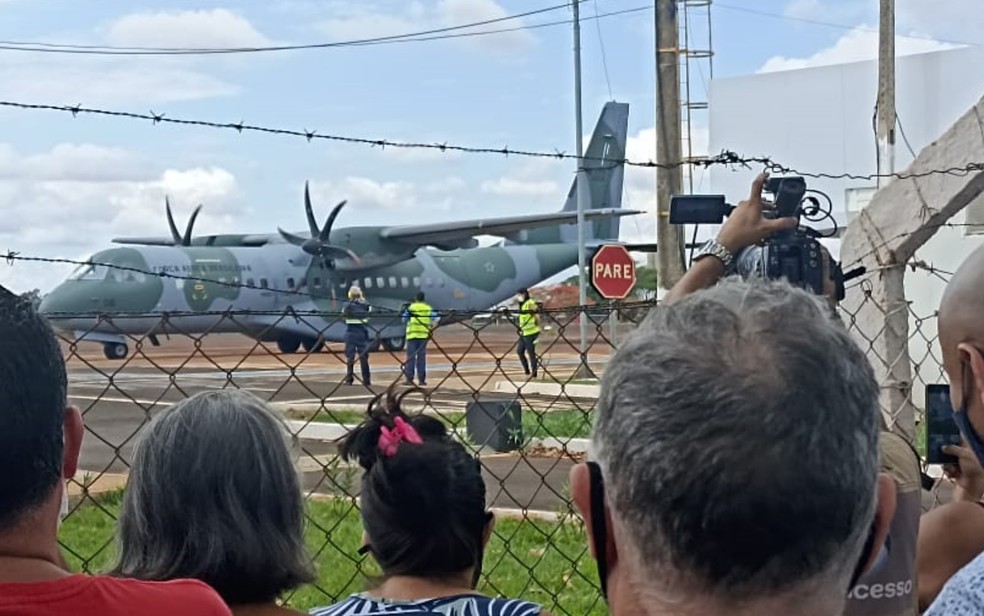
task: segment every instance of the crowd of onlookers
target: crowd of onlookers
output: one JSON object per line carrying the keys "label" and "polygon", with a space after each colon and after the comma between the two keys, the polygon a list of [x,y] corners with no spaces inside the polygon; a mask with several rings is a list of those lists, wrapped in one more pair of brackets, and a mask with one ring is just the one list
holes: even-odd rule
{"label": "crowd of onlookers", "polygon": [[[620,347],[604,372],[588,460],[571,469],[570,484],[609,611],[617,615],[838,615],[984,614],[984,248],[973,254],[951,279],[939,310],[940,344],[965,447],[951,449],[960,462],[946,469],[956,484],[953,501],[922,515],[919,454],[886,427],[879,409],[879,387],[870,364],[828,301],[784,283],[729,278],[725,257],[702,258]],[[255,615],[295,612],[277,603],[284,594],[315,579],[315,565],[304,544],[304,505],[293,453],[294,440],[277,414],[250,393],[231,390],[201,392],[155,415],[139,436],[118,517],[115,562],[104,576],[70,572],[56,540],[67,505],[66,481],[76,474],[84,433],[80,409],[68,404],[66,368],[55,334],[30,303],[0,288],[0,615]],[[371,403],[364,421],[339,444],[339,454],[363,468],[360,511],[364,528],[363,548],[383,573],[363,591],[311,612],[320,616],[368,615],[533,616],[547,612],[534,601],[486,596],[477,590],[486,548],[494,527],[479,461],[434,418],[402,410],[403,391],[392,388]],[[762,218],[761,178],[722,229],[717,241],[730,253],[757,242],[788,222]]]}

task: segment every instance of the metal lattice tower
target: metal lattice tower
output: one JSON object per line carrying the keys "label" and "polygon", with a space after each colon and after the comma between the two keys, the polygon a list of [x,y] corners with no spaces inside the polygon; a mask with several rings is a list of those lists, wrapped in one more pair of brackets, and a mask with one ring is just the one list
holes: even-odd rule
{"label": "metal lattice tower", "polygon": [[[696,118],[703,116],[704,124],[707,125],[709,108],[708,95],[710,81],[713,77],[713,53],[711,29],[711,7],[713,0],[679,0],[679,26],[681,47],[679,57],[680,66],[681,122],[682,153],[685,160],[702,160],[707,158],[706,153],[694,153],[693,126]],[[688,192],[693,193],[694,189],[693,167],[687,166],[685,172]],[[695,78],[700,80],[699,89],[693,82]]]}

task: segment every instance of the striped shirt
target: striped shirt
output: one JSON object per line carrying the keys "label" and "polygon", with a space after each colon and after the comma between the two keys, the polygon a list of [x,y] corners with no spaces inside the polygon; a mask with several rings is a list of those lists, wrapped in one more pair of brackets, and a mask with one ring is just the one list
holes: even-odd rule
{"label": "striped shirt", "polygon": [[480,595],[458,595],[447,597],[418,600],[404,600],[398,601],[372,597],[365,593],[357,593],[334,605],[311,610],[311,616],[374,616],[378,615],[423,616],[540,616],[542,609],[540,605],[522,600],[493,598]]}

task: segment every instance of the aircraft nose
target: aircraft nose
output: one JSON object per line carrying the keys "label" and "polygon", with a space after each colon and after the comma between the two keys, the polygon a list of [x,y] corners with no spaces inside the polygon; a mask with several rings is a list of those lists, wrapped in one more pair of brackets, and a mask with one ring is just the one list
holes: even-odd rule
{"label": "aircraft nose", "polygon": [[64,289],[60,285],[56,287],[43,298],[38,309],[39,313],[46,316],[55,315],[68,312],[70,310]]}

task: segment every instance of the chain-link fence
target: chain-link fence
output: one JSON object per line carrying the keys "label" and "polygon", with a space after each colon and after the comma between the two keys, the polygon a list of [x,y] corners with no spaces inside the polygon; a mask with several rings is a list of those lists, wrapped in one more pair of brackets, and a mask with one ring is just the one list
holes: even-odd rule
{"label": "chain-link fence", "polygon": [[[403,381],[404,341],[391,338],[370,345],[371,386],[362,383],[358,360],[354,363],[354,384],[348,385],[344,343],[275,334],[305,322],[329,332],[340,319],[339,313],[306,314],[289,311],[126,315],[52,314],[48,316],[60,329],[70,377],[70,401],[81,408],[87,428],[79,473],[70,486],[72,508],[61,530],[61,541],[73,569],[99,573],[112,561],[114,524],[136,436],[157,411],[198,391],[231,387],[246,389],[269,401],[283,416],[298,441],[298,466],[308,504],[308,542],[319,566],[318,581],[291,594],[286,601],[300,609],[326,605],[363,586],[364,575],[375,573],[371,558],[358,555],[363,533],[358,513],[359,469],[338,459],[335,442],[363,418],[372,395]],[[597,393],[596,382],[616,344],[646,313],[652,303],[626,303],[577,309],[542,310],[536,350],[538,376],[526,375],[518,354],[517,312],[443,313],[427,349],[427,383],[423,394],[410,394],[408,412],[422,411],[440,418],[481,460],[490,504],[499,518],[486,557],[481,585],[487,592],[541,601],[555,613],[576,615],[603,613],[594,570],[579,517],[571,507],[567,486],[568,469],[584,455]],[[589,324],[583,355],[577,320],[583,315]],[[267,327],[257,330],[253,320],[261,320]],[[390,324],[372,322],[383,331]],[[399,314],[386,317],[400,323]]]}
{"label": "chain-link fence", "polygon": [[[48,314],[63,336],[63,350],[69,366],[71,402],[81,408],[87,426],[80,471],[70,485],[71,509],[60,534],[70,566],[79,571],[100,572],[112,561],[114,524],[136,437],[155,412],[198,391],[231,387],[246,389],[268,400],[284,417],[298,444],[298,467],[308,504],[308,544],[319,566],[318,580],[285,598],[299,609],[328,604],[361,587],[366,576],[376,573],[371,558],[359,555],[362,536],[358,497],[360,470],[337,457],[336,442],[361,420],[372,397],[392,384],[405,381],[406,341],[392,333],[403,327],[400,311],[383,311],[373,318],[369,328],[382,334],[369,342],[370,385],[362,384],[359,362],[354,361],[351,385],[344,345],[337,337],[343,319],[336,308],[322,311],[185,312],[111,315],[99,312]],[[481,586],[487,592],[539,601],[554,613],[576,615],[605,613],[579,515],[570,502],[567,485],[568,469],[585,455],[597,397],[597,379],[617,345],[656,303],[634,302],[541,311],[541,331],[536,344],[537,376],[528,375],[519,357],[518,311],[444,312],[427,348],[427,383],[424,393],[410,397],[410,412],[421,411],[439,417],[481,460],[490,503],[499,520],[485,558]],[[908,360],[912,378],[905,388],[915,424],[920,425],[925,385],[945,381],[936,330],[936,305],[948,275],[914,259],[909,276],[914,288],[931,288],[920,301],[902,301],[908,323]],[[873,300],[863,279],[855,284],[862,303],[841,306],[841,316],[874,362],[889,364],[896,360],[880,356],[869,331],[856,328],[855,311]],[[948,487],[941,481],[927,499],[927,508],[948,498]],[[580,318],[587,320],[587,339],[580,340]],[[888,424],[891,429],[902,411],[893,408]],[[912,444],[922,451],[922,440],[916,436]],[[888,324],[890,309],[879,306]]]}

